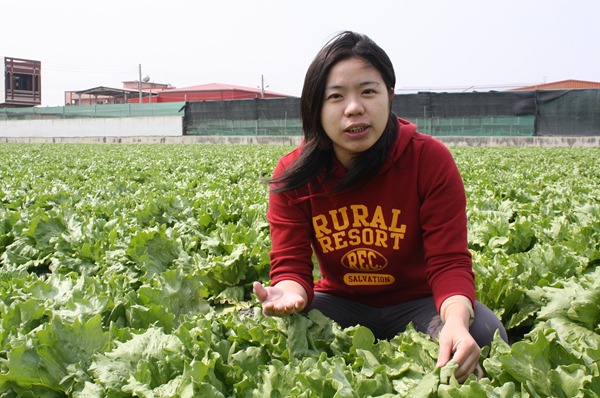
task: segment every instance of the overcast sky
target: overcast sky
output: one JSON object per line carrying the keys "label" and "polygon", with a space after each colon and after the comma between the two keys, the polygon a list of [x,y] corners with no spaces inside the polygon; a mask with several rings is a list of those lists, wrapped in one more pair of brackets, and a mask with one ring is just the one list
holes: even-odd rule
{"label": "overcast sky", "polygon": [[27,2],[2,0],[0,19],[0,56],[39,60],[42,64],[42,106],[64,106],[64,92],[103,86],[122,88],[122,81],[138,80],[138,65],[142,65],[142,74],[157,83],[168,83],[178,88],[210,83],[220,83],[259,87],[262,75],[268,90],[296,96],[300,95],[306,69],[318,50],[335,34],[343,30],[352,30],[367,34],[385,50],[393,61],[397,76],[397,93],[431,90],[457,91],[503,89],[509,86],[527,85],[569,79],[600,81],[600,0],[411,0],[345,0],[341,1],[313,0],[290,1],[284,0],[160,0],[31,0]]}

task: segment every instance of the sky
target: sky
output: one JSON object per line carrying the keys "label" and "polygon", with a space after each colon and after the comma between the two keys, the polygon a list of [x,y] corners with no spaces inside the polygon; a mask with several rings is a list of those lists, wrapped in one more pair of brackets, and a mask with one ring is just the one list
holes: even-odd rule
{"label": "sky", "polygon": [[2,0],[0,18],[0,56],[40,60],[42,67],[42,106],[63,106],[65,91],[77,91],[99,86],[122,88],[124,81],[139,80],[139,69],[155,83],[166,83],[179,88],[211,83],[230,84],[257,88],[300,97],[306,69],[320,48],[338,32],[350,30],[366,34],[385,50],[393,62],[397,78],[396,93],[400,94],[420,91],[488,91],[569,79],[600,81],[600,0],[346,0],[342,1],[314,0],[291,1],[283,0],[102,0],[31,0],[27,2]]}

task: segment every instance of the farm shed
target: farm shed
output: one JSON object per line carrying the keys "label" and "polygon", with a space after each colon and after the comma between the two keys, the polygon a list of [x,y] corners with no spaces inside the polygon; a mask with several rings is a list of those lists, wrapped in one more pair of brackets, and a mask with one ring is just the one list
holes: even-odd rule
{"label": "farm shed", "polygon": [[102,86],[76,91],[65,91],[65,105],[81,106],[86,105],[120,104],[135,103],[140,103],[140,91],[141,89],[142,103],[157,103],[157,93],[172,87],[168,84],[143,81],[125,81],[122,88],[114,88]]}
{"label": "farm shed", "polygon": [[78,91],[69,91],[65,92],[65,104],[77,106],[103,104],[124,104],[129,103],[129,99],[139,96],[139,91],[106,87],[104,86],[100,86]]}

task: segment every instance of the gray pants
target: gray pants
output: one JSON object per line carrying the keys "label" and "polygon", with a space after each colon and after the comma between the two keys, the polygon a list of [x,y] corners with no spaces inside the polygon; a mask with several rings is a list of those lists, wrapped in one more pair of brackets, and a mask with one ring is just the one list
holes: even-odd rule
{"label": "gray pants", "polygon": [[[368,327],[378,339],[391,339],[398,333],[404,331],[407,325],[412,322],[416,330],[437,338],[443,325],[436,308],[434,301],[431,296],[392,306],[381,308],[364,305],[351,300],[320,292],[315,292],[314,300],[306,311],[316,309],[340,324],[343,328],[358,325]],[[473,322],[470,328],[470,333],[480,347],[491,345],[495,331],[499,329],[501,338],[508,342],[506,330],[496,315],[488,307],[476,301],[474,310],[475,314]]]}

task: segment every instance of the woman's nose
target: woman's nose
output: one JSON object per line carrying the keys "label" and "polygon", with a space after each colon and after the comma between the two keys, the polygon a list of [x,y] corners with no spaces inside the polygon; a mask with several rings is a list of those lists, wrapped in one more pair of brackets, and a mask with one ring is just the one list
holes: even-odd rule
{"label": "woman's nose", "polygon": [[360,99],[353,96],[349,97],[348,98],[348,102],[345,109],[345,114],[348,116],[359,115],[364,113],[364,107]]}

